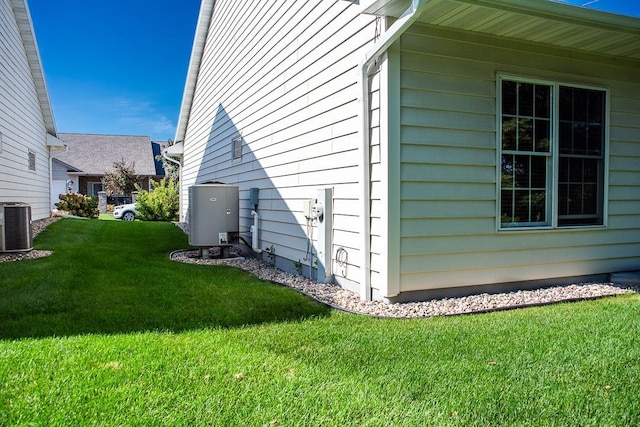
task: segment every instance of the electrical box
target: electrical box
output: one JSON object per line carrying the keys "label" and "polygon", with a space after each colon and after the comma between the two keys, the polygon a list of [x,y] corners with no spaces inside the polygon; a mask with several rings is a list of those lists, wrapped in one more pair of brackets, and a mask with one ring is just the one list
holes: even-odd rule
{"label": "electrical box", "polygon": [[303,213],[304,217],[308,219],[312,218],[312,209],[315,202],[315,200],[313,199],[308,199],[303,201]]}
{"label": "electrical box", "polygon": [[303,201],[303,213],[304,217],[308,219],[319,220],[322,218],[324,213],[322,204],[315,199],[308,199]]}
{"label": "electrical box", "polygon": [[256,207],[259,203],[259,188],[249,188],[250,203],[252,207],[253,206]]}
{"label": "electrical box", "polygon": [[189,202],[188,220],[190,229],[189,236],[189,245],[197,247],[208,247],[232,244],[239,234],[239,190],[237,186],[222,184],[197,184],[188,188]]}

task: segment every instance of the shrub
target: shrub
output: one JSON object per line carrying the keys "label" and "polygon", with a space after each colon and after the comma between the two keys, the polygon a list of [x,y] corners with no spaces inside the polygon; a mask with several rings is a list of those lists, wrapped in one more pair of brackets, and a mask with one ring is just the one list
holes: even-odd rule
{"label": "shrub", "polygon": [[60,194],[59,197],[60,201],[54,204],[60,210],[76,216],[90,218],[96,218],[99,216],[98,201],[96,198],[76,193],[70,193],[66,194]]}
{"label": "shrub", "polygon": [[179,205],[179,194],[177,182],[171,179],[164,178],[159,182],[151,181],[152,190],[149,192],[138,188],[139,193],[136,199],[136,212],[140,219],[150,221],[172,221],[178,219]]}

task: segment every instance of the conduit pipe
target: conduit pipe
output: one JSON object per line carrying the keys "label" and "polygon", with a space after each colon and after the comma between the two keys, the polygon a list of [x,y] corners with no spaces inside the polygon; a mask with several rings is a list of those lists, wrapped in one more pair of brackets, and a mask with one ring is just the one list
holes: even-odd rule
{"label": "conduit pipe", "polygon": [[259,215],[256,210],[252,210],[251,214],[254,218],[254,223],[251,227],[250,230],[252,234],[252,250],[258,254],[262,252],[262,249],[259,248],[259,242],[258,238],[259,228]]}
{"label": "conduit pipe", "polygon": [[377,60],[413,23],[421,14],[428,0],[412,0],[411,5],[374,44],[366,54],[359,67],[360,109],[361,157],[360,171],[361,177],[360,196],[362,216],[361,243],[361,267],[360,296],[361,300],[371,300],[372,296],[371,287],[371,266],[370,257],[371,247],[370,234],[371,228],[370,224],[371,218],[370,204],[371,200],[370,193],[370,155],[369,84],[368,79],[375,67]]}

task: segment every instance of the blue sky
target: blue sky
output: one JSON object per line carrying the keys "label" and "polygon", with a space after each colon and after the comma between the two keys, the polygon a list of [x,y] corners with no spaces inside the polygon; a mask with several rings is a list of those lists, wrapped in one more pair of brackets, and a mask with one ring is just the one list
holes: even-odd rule
{"label": "blue sky", "polygon": [[201,0],[28,0],[57,126],[59,132],[149,135],[153,140],[164,141],[174,137]]}
{"label": "blue sky", "polygon": [[[174,137],[198,15],[200,0],[28,0],[57,126],[59,132],[139,135],[147,135],[157,141],[165,141]],[[566,3],[640,17],[640,0],[567,0]]]}
{"label": "blue sky", "polygon": [[640,0],[558,0],[556,1],[567,3],[574,5],[583,6],[603,11],[626,15],[640,17]]}

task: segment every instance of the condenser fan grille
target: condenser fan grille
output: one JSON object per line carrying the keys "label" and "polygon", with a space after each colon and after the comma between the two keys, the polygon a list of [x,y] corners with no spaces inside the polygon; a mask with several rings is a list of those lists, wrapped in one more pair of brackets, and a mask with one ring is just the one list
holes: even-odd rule
{"label": "condenser fan grille", "polygon": [[1,207],[4,212],[3,216],[4,220],[3,229],[4,244],[2,250],[5,251],[27,251],[32,249],[33,243],[31,224],[31,207],[27,205],[12,205],[8,204]]}

